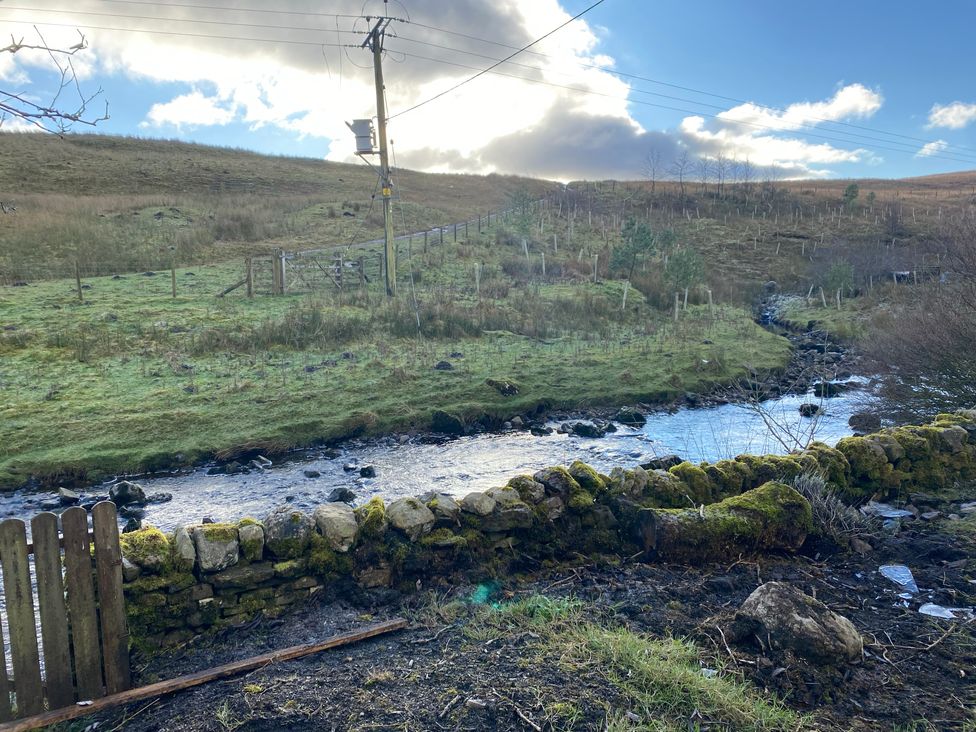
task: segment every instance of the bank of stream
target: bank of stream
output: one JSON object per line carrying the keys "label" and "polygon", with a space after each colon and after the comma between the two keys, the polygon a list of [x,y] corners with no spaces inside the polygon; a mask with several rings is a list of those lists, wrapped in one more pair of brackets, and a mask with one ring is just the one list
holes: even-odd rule
{"label": "bank of stream", "polygon": [[[607,474],[615,466],[634,466],[671,453],[693,462],[714,461],[744,453],[786,453],[793,439],[813,438],[831,444],[853,432],[847,423],[852,414],[865,410],[874,398],[867,379],[860,378],[861,387],[830,398],[817,397],[811,390],[803,394],[787,394],[757,404],[731,403],[649,412],[645,426],[638,428],[617,425],[617,430],[597,439],[559,432],[560,417],[547,423],[554,433],[538,437],[523,429],[436,440],[427,435],[351,441],[334,450],[305,450],[264,469],[253,467],[246,473],[214,473],[213,465],[171,475],[138,479],[147,494],[169,494],[170,500],[145,506],[142,521],[167,530],[208,517],[216,521],[228,521],[250,516],[261,518],[282,502],[307,510],[327,501],[336,489],[351,489],[357,505],[377,496],[389,499],[435,491],[458,495],[502,485],[515,474],[530,473],[548,465],[566,465],[578,458]],[[57,503],[58,494],[18,491],[0,496],[0,517],[27,518]],[[824,411],[814,418],[800,416],[799,406],[813,402]],[[83,493],[83,499],[108,494],[109,483]],[[373,467],[376,477],[361,477],[361,468]]]}

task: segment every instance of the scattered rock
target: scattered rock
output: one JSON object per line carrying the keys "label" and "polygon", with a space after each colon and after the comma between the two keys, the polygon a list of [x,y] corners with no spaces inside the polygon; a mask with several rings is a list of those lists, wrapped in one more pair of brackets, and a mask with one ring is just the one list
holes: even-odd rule
{"label": "scattered rock", "polygon": [[637,410],[629,408],[621,408],[614,417],[615,421],[626,426],[638,428],[644,426],[647,421],[645,416]]}
{"label": "scattered rock", "polygon": [[360,468],[359,472],[361,477],[366,478],[375,478],[377,475],[377,471],[375,467],[371,465],[367,465]]}
{"label": "scattered rock", "polygon": [[865,412],[853,414],[849,419],[849,426],[856,432],[865,434],[881,429],[881,417],[876,414]]}
{"label": "scattered rock", "polygon": [[513,429],[522,429],[525,423],[521,416],[517,415],[509,421]]}
{"label": "scattered rock", "polygon": [[328,497],[328,501],[332,503],[351,503],[356,500],[356,494],[351,489],[344,487],[340,487],[333,490]]}
{"label": "scattered rock", "polygon": [[62,506],[68,506],[77,505],[80,501],[80,494],[74,491],[61,487],[58,492],[59,496],[59,504]]}
{"label": "scattered rock", "polygon": [[819,405],[812,403],[804,403],[799,406],[799,412],[802,417],[811,418],[821,414],[823,410]]}
{"label": "scattered rock", "polygon": [[149,504],[164,503],[170,502],[173,498],[173,494],[168,492],[158,492],[148,495],[145,501]]}
{"label": "scattered rock", "polygon": [[307,469],[303,471],[304,477],[311,479],[315,479],[321,477],[321,473],[316,470]]}
{"label": "scattered rock", "polygon": [[344,464],[343,469],[346,472],[355,472],[359,470],[359,465],[355,462],[351,462]]}
{"label": "scattered rock", "polygon": [[854,382],[819,382],[813,385],[813,391],[816,396],[820,398],[832,398],[858,387],[858,384]]}
{"label": "scattered rock", "polygon": [[135,518],[130,518],[126,523],[122,529],[122,533],[130,533],[138,531],[142,529],[142,524],[140,520]]}
{"label": "scattered rock", "polygon": [[320,532],[326,539],[334,550],[340,552],[347,552],[355,543],[358,532],[358,525],[354,510],[348,505],[341,503],[329,503],[316,508],[313,514],[314,521]]}
{"label": "scattered rock", "polygon": [[673,454],[669,454],[660,457],[656,457],[644,463],[640,463],[640,467],[646,471],[657,470],[667,470],[683,462],[683,459]]}
{"label": "scattered rock", "polygon": [[281,559],[295,559],[301,556],[307,549],[311,542],[312,533],[314,529],[314,522],[310,517],[301,511],[287,506],[280,506],[270,513],[263,523],[265,530],[265,544],[272,554]]}
{"label": "scattered rock", "polygon": [[436,520],[435,515],[419,500],[415,498],[401,498],[390,504],[386,509],[387,518],[390,524],[404,533],[413,541],[415,541],[432,530]]}
{"label": "scattered rock", "polygon": [[140,505],[145,505],[147,502],[146,495],[143,488],[138,484],[128,481],[120,481],[111,487],[109,493],[109,499],[118,506],[122,506],[131,504]]}
{"label": "scattered rock", "polygon": [[595,424],[586,422],[577,422],[572,425],[572,432],[581,437],[595,439],[605,437],[606,431]]}
{"label": "scattered rock", "polygon": [[739,608],[736,617],[751,623],[759,638],[770,642],[774,647],[790,649],[802,657],[828,663],[838,663],[858,660],[862,656],[863,642],[855,626],[846,618],[830,610],[824,604],[791,585],[779,582],[767,582],[755,590]]}
{"label": "scattered rock", "polygon": [[444,371],[449,371],[454,370],[454,366],[450,362],[446,361],[439,361],[434,367],[435,370]]}
{"label": "scattered rock", "polygon": [[855,537],[850,540],[850,549],[861,556],[865,556],[869,554],[873,551],[873,547],[867,542],[859,538]]}
{"label": "scattered rock", "polygon": [[519,394],[519,388],[516,383],[508,380],[488,378],[485,382],[488,386],[494,389],[504,396],[513,396]]}

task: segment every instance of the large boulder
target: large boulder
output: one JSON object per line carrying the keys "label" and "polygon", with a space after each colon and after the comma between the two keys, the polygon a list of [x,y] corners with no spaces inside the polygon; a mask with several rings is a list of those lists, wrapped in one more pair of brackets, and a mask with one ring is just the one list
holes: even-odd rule
{"label": "large boulder", "polygon": [[410,540],[415,541],[431,531],[436,521],[436,517],[425,504],[416,498],[401,498],[390,504],[387,508],[387,518],[390,524],[404,533]]}
{"label": "large boulder", "polygon": [[277,558],[286,560],[295,559],[303,555],[310,546],[315,525],[311,517],[301,511],[288,506],[279,506],[264,520],[265,546]]}
{"label": "large boulder", "polygon": [[536,504],[545,499],[545,486],[531,478],[530,476],[523,475],[517,476],[509,480],[508,487],[516,490],[523,501],[532,504]]}
{"label": "large boulder", "polygon": [[756,589],[744,602],[737,612],[737,620],[752,625],[753,632],[776,647],[789,649],[804,658],[830,664],[854,661],[862,657],[863,641],[855,626],[846,618],[832,611],[819,601],[791,585],[780,582],[768,582]]}
{"label": "large boulder", "polygon": [[147,502],[147,498],[143,488],[138,484],[128,481],[120,481],[110,488],[109,493],[110,500],[120,507],[127,505],[145,505]]}
{"label": "large boulder", "polygon": [[195,547],[198,566],[202,572],[218,572],[236,564],[239,556],[238,530],[236,526],[229,524],[214,523],[195,526],[189,530]]}
{"label": "large boulder", "polygon": [[353,508],[344,503],[329,503],[317,507],[313,514],[313,518],[318,529],[328,542],[332,549],[343,553],[348,551],[355,543],[359,528]]}

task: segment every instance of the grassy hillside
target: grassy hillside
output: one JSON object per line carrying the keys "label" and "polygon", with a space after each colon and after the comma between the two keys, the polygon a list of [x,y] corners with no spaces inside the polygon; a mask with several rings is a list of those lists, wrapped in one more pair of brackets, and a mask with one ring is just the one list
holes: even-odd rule
{"label": "grassy hillside", "polygon": [[[359,434],[428,427],[435,408],[472,421],[505,418],[537,408],[662,401],[758,370],[783,368],[789,344],[752,323],[750,307],[768,280],[801,294],[821,285],[831,293],[841,264],[844,298],[876,288],[892,270],[923,266],[968,194],[969,177],[935,183],[864,181],[855,200],[843,200],[849,182],[685,186],[658,183],[654,195],[641,183],[577,182],[566,188],[518,178],[401,174],[399,231],[445,224],[523,203],[515,212],[485,228],[400,243],[399,298],[387,300],[376,272],[379,246],[342,250],[346,261],[362,256],[369,264],[365,281],[349,268],[341,290],[325,274],[331,259],[289,261],[288,294],[270,297],[267,267],[260,268],[253,300],[241,288],[222,298],[215,296],[242,276],[244,254],[346,245],[379,235],[380,217],[368,204],[375,177],[369,169],[167,142],[87,136],[0,135],[0,200],[18,210],[1,216],[0,250],[0,487],[15,486],[33,475],[49,482],[185,464],[251,447],[271,451]],[[816,321],[831,318],[813,299],[795,318]],[[519,394],[503,395],[490,382],[515,382]],[[166,271],[176,263],[176,297]],[[443,359],[454,364],[449,372],[432,368]],[[75,262],[84,288],[77,291]]]}
{"label": "grassy hillside", "polygon": [[[166,268],[174,258],[178,265],[222,261],[251,253],[269,253],[274,247],[293,249],[360,242],[383,234],[379,202],[370,209],[377,176],[366,164],[350,165],[307,159],[265,156],[244,151],[165,141],[91,135],[70,135],[63,139],[39,134],[0,133],[0,200],[17,211],[4,217],[0,233],[0,281],[27,280],[73,275],[76,261],[87,275]],[[516,188],[540,197],[551,183],[501,176],[430,175],[405,171],[397,175],[397,233],[444,225],[506,206]]]}

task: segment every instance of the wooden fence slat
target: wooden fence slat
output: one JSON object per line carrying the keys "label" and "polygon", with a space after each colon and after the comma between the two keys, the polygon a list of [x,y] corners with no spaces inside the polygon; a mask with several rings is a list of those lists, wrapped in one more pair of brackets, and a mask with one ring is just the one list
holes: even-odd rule
{"label": "wooden fence slat", "polygon": [[10,687],[6,666],[6,659],[4,649],[4,638],[1,626],[0,628],[0,722],[9,721],[12,717],[12,712],[9,689]]}
{"label": "wooden fence slat", "polygon": [[106,690],[109,695],[129,689],[131,684],[128,649],[128,632],[123,591],[122,565],[117,513],[115,503],[104,501],[95,505],[92,511],[101,633],[104,661]]}
{"label": "wooden fence slat", "polygon": [[49,707],[53,709],[73,704],[75,700],[71,669],[67,608],[65,604],[58,519],[54,513],[44,512],[34,517],[31,522],[35,570],[45,666],[45,677]]}
{"label": "wooden fence slat", "polygon": [[79,700],[90,700],[103,696],[103,689],[98,631],[89,542],[87,513],[80,507],[72,507],[63,512],[61,518],[64,537],[67,601],[72,633],[72,645],[74,653],[74,668]]}
{"label": "wooden fence slat", "polygon": [[15,687],[17,715],[21,717],[37,714],[43,710],[43,695],[27,547],[25,523],[19,519],[9,519],[0,523],[0,560],[3,570],[3,584],[7,613]]}

